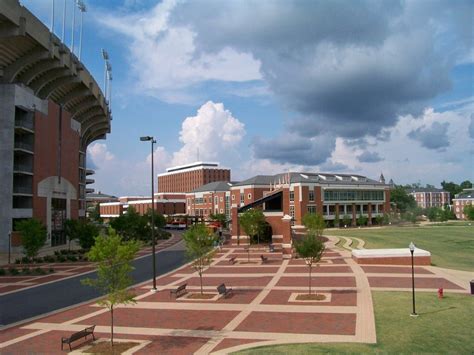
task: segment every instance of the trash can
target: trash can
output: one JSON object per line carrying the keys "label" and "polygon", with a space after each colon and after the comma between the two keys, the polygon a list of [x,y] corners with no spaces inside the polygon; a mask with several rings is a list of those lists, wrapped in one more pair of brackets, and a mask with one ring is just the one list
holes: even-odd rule
{"label": "trash can", "polygon": [[474,295],[474,280],[471,280],[470,283],[470,289],[471,295]]}

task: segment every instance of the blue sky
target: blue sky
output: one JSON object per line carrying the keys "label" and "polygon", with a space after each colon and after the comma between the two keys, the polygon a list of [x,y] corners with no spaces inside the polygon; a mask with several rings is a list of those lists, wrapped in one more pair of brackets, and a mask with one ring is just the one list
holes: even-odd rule
{"label": "blue sky", "polygon": [[[88,10],[84,18],[83,61],[99,83],[103,82],[103,63],[100,53],[101,48],[108,50],[113,70],[112,133],[89,147],[88,160],[96,169],[96,190],[118,195],[147,194],[149,190],[150,146],[139,141],[140,135],[154,135],[158,140],[155,161],[157,174],[169,166],[195,161],[199,152],[200,160],[218,161],[232,170],[233,180],[244,179],[256,174],[271,174],[284,171],[354,172],[375,178],[382,172],[397,183],[421,182],[438,186],[443,179],[458,182],[474,178],[473,166],[474,112],[473,76],[474,64],[473,33],[474,4],[469,1],[256,1],[216,1],[86,0]],[[24,4],[49,27],[51,0],[22,0]],[[68,5],[66,43],[71,44],[73,0],[65,0]],[[61,35],[63,0],[56,0],[56,34]]]}

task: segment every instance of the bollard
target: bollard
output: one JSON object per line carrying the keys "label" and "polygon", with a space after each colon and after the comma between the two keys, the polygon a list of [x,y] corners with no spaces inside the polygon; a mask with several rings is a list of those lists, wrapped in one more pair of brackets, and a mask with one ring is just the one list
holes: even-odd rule
{"label": "bollard", "polygon": [[438,298],[441,299],[444,297],[443,288],[439,288],[438,291]]}

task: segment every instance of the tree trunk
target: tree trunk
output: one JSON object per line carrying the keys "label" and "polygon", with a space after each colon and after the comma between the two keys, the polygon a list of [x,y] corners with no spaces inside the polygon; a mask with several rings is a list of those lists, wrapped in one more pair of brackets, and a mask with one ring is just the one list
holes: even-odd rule
{"label": "tree trunk", "polygon": [[310,263],[309,268],[309,295],[311,295],[311,276],[312,266]]}
{"label": "tree trunk", "polygon": [[200,279],[200,284],[201,296],[203,293],[203,289],[202,276],[202,272],[199,273]]}
{"label": "tree trunk", "polygon": [[113,307],[112,305],[110,310],[111,312],[111,344],[112,348],[114,344],[113,342],[114,334],[114,319],[113,315],[114,309],[113,311]]}

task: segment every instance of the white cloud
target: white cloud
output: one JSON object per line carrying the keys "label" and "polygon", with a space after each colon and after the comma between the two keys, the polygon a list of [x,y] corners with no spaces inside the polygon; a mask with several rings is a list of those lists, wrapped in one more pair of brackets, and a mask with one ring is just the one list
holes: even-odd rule
{"label": "white cloud", "polygon": [[107,148],[106,144],[102,143],[94,143],[88,147],[88,154],[91,158],[96,166],[100,166],[106,162],[110,162],[111,161],[115,158],[113,154],[107,150]]}
{"label": "white cloud", "polygon": [[180,102],[189,103],[195,101],[194,96],[187,90],[194,85],[207,81],[215,80],[220,81],[243,82],[261,79],[260,70],[260,62],[254,59],[253,54],[239,51],[229,47],[224,47],[214,52],[206,52],[198,50],[195,43],[196,34],[187,26],[173,26],[168,23],[168,19],[177,1],[166,0],[156,6],[148,13],[129,15],[99,15],[97,20],[109,28],[130,38],[129,44],[130,62],[133,72],[138,78],[138,85],[141,92],[158,97],[165,101],[173,103]]}
{"label": "white cloud", "polygon": [[179,165],[196,161],[199,149],[199,160],[216,160],[225,163],[232,160],[238,156],[238,146],[245,134],[245,129],[244,124],[234,117],[231,112],[225,109],[223,103],[216,103],[209,101],[200,107],[197,112],[196,116],[188,117],[183,121],[179,139],[183,143],[183,147],[178,151],[173,154],[172,165]]}

